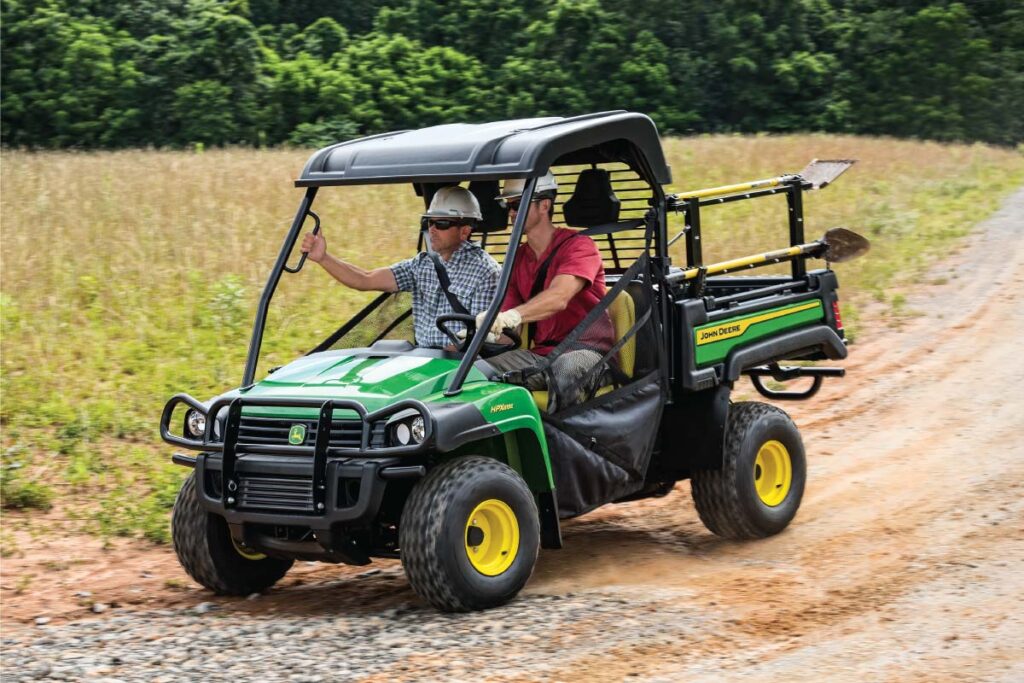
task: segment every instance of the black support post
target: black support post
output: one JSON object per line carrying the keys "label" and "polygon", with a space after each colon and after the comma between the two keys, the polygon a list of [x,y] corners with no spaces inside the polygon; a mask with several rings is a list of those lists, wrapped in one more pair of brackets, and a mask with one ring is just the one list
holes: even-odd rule
{"label": "black support post", "polygon": [[246,388],[253,383],[265,326],[268,307],[295,243],[317,192],[318,187],[308,187],[302,200],[262,294],[256,314],[245,369],[241,386]]}
{"label": "black support post", "polygon": [[[794,183],[789,188],[787,194],[787,200],[789,217],[790,245],[795,246],[803,244],[805,239],[804,230],[802,196],[802,186],[798,183]],[[802,257],[791,261],[793,279],[802,279],[806,274],[806,261]]]}
{"label": "black support post", "polygon": [[684,215],[686,226],[686,231],[685,235],[687,255],[687,267],[690,268],[702,265],[703,261],[701,245],[701,237],[700,200],[696,198],[685,199],[686,207]]}
{"label": "black support post", "polygon": [[534,210],[531,202],[537,178],[530,178],[526,181],[520,203],[525,210],[517,212],[497,288],[496,296],[485,314],[482,328],[477,330],[467,350],[448,387],[444,392],[447,397],[459,394],[466,377],[473,365],[486,336],[486,332],[494,322],[504,298],[511,276],[512,269],[529,210]]}
{"label": "black support post", "polygon": [[[236,507],[240,493],[235,470],[237,438],[240,425],[241,413],[241,397],[234,399],[229,406],[225,429],[225,437],[222,455],[222,467],[221,471],[222,485],[222,499],[225,507]],[[197,482],[197,486],[203,487],[204,482]],[[215,415],[211,415],[209,419],[215,419]]]}
{"label": "black support post", "polygon": [[312,490],[315,513],[322,513],[325,508],[326,484],[327,452],[329,447],[333,413],[333,403],[328,400],[321,406],[318,418],[317,433],[315,438],[312,480]]}

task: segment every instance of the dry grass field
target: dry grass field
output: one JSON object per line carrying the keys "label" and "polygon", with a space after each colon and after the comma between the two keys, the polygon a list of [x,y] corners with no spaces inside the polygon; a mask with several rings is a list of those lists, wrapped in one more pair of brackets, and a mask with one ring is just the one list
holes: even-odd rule
{"label": "dry grass field", "polygon": [[[253,310],[302,192],[291,185],[309,153],[295,150],[216,150],[200,154],[153,151],[101,153],[2,153],[2,180],[0,297],[2,354],[0,421],[2,428],[3,504],[8,510],[4,523],[28,524],[42,514],[103,535],[143,535],[159,542],[167,539],[167,513],[184,471],[169,464],[169,449],[158,440],[157,423],[164,400],[183,390],[204,398],[229,388],[240,380]],[[854,336],[869,316],[897,322],[906,315],[905,294],[928,261],[949,251],[1014,188],[1024,183],[1024,157],[1017,151],[986,147],[830,136],[718,137],[666,140],[675,192],[796,172],[811,158],[856,158],[861,161],[833,187],[805,199],[808,238],[838,224],[861,232],[874,242],[869,257],[839,267],[846,320]],[[316,202],[331,251],[364,266],[385,265],[414,251],[420,204],[408,186],[323,190]],[[272,307],[261,368],[285,362],[321,339],[370,297],[345,291],[311,263],[299,276],[285,276]],[[779,247],[785,239],[785,200],[775,198],[709,209],[704,218],[706,262]],[[2,534],[2,553],[17,553],[7,533]]]}

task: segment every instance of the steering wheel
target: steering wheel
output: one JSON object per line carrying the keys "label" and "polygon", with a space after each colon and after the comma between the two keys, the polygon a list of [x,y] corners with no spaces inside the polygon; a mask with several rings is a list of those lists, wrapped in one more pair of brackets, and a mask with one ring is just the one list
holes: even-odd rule
{"label": "steering wheel", "polygon": [[[468,349],[471,341],[476,332],[476,316],[469,314],[451,313],[438,316],[436,322],[438,329],[451,339],[453,343],[459,351],[465,353]],[[521,338],[517,332],[510,328],[505,328],[501,333],[511,341],[504,343],[484,342],[480,350],[481,357],[486,358],[519,348],[521,344]],[[465,339],[461,339],[446,326],[450,322],[463,322],[467,327]]]}

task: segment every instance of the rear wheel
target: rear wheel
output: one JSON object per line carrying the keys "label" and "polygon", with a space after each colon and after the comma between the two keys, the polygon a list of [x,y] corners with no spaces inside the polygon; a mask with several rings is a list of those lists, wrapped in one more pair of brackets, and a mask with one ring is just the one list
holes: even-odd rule
{"label": "rear wheel", "polygon": [[444,611],[464,611],[484,609],[500,605],[515,597],[532,574],[539,548],[539,516],[533,496],[522,478],[508,466],[491,458],[470,456],[456,459],[436,467],[413,489],[403,511],[399,531],[399,542],[402,562],[414,592],[431,604]]}
{"label": "rear wheel", "polygon": [[292,565],[294,561],[272,558],[236,545],[230,534],[227,523],[224,519],[203,509],[197,496],[194,472],[184,482],[175,502],[172,515],[172,538],[174,549],[181,565],[196,582],[220,595],[246,595],[266,589],[282,578]]}
{"label": "rear wheel", "polygon": [[731,406],[725,441],[722,470],[697,470],[692,477],[692,492],[697,510],[705,526],[717,535],[734,539],[760,538],[779,533],[790,523],[800,506],[806,478],[806,458],[799,431],[785,412],[773,406],[758,402],[745,402]]}

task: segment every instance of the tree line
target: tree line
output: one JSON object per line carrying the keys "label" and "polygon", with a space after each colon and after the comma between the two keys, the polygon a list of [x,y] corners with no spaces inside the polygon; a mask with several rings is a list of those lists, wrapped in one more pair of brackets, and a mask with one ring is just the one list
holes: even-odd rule
{"label": "tree line", "polygon": [[0,19],[3,145],[35,148],[111,148],[147,146],[323,144],[367,134],[455,121],[476,121],[625,109],[649,113],[663,133],[823,131],[1018,144],[1024,139],[1024,5],[1017,0],[918,1],[914,0],[599,0],[197,0],[1,0]]}

